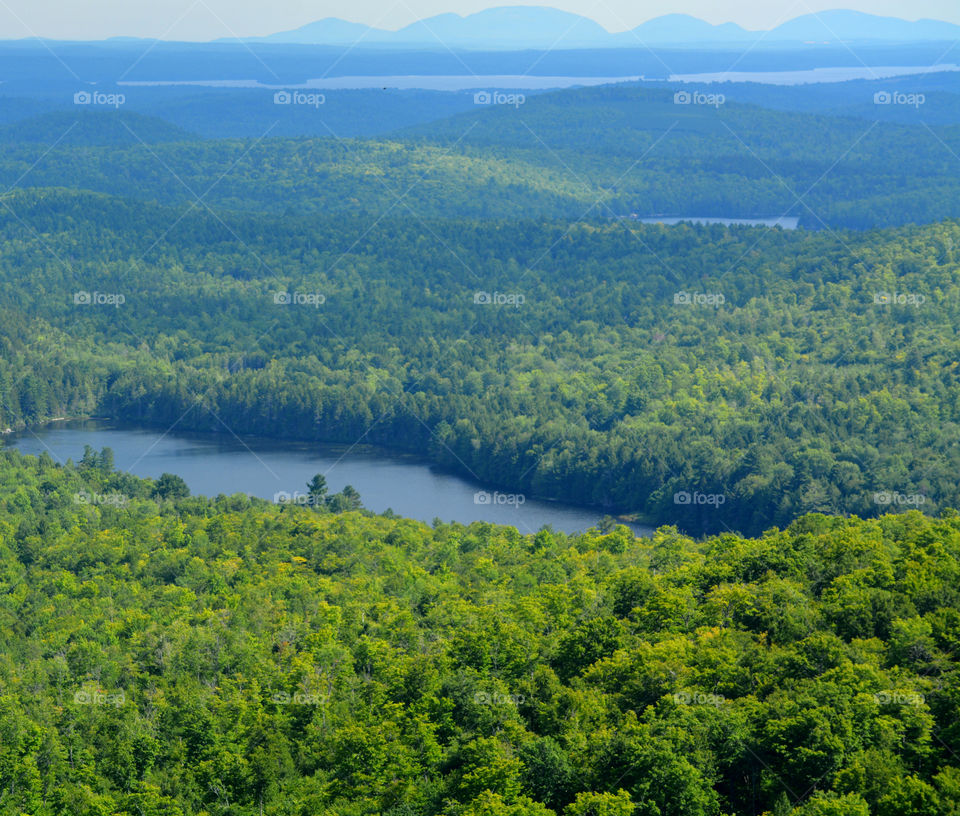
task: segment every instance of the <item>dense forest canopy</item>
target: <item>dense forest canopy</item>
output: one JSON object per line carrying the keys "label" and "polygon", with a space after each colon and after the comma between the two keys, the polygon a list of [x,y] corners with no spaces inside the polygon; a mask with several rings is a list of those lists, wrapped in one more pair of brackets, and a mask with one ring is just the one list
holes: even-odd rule
{"label": "dense forest canopy", "polygon": [[960,504],[957,381],[960,311],[957,269],[960,228],[956,222],[864,234],[588,222],[427,220],[397,212],[375,224],[342,216],[271,219],[133,205],[104,196],[51,190],[12,194],[0,216],[3,258],[0,291],[6,334],[0,360],[0,424],[11,427],[85,413],[188,429],[265,433],[286,438],[383,443],[418,452],[493,486],[633,514],[695,532],[731,529],[754,533],[812,511],[868,515],[913,507],[929,513]]}
{"label": "dense forest canopy", "polygon": [[[0,816],[960,816],[960,449],[960,99],[948,77],[923,76],[890,84],[854,83],[826,90],[724,85],[710,104],[675,97],[676,88],[631,84],[536,94],[508,106],[425,93],[352,93],[296,113],[236,91],[150,91],[164,105],[63,112],[50,99],[4,97],[0,145],[0,432],[88,414],[165,428],[397,446],[500,490],[588,505],[662,526],[643,540],[610,519],[578,535],[373,515],[351,487],[331,495],[320,473],[301,489],[305,501],[274,504],[244,496],[194,497],[176,472],[145,481],[115,470],[112,451],[87,449],[75,464],[0,449]],[[629,216],[799,217],[802,229],[643,225]],[[27,86],[32,45],[0,49],[15,91]],[[874,100],[891,89],[925,95],[914,107]],[[138,71],[173,64],[164,45]],[[101,72],[128,47],[95,54]],[[571,65],[570,57],[544,55],[544,65]]]}
{"label": "dense forest canopy", "polygon": [[[275,117],[253,137],[201,140],[156,118],[122,108],[27,118],[0,128],[0,183],[5,187],[70,187],[172,205],[202,201],[210,207],[292,214],[340,212],[378,218],[386,211],[413,212],[422,217],[564,218],[672,215],[751,218],[793,215],[808,229],[840,228],[866,229],[960,218],[960,102],[931,90],[922,107],[873,105],[874,85],[853,94],[852,114],[770,109],[770,92],[722,87],[723,104],[675,104],[677,89],[626,84],[526,95],[523,105],[482,105],[439,121],[410,125],[403,115],[376,137],[348,139],[339,119],[365,115],[374,103],[361,94],[307,112],[321,123],[314,138],[283,138]],[[434,106],[439,118],[447,109],[428,100],[411,100],[410,105]]]}
{"label": "dense forest canopy", "polygon": [[275,506],[245,497],[171,498],[155,484],[111,471],[108,454],[89,453],[76,467],[4,452],[0,464],[0,813],[63,816],[114,814],[356,814],[705,816],[725,814],[932,816],[960,812],[957,652],[960,629],[960,520],[953,511],[936,520],[914,512],[867,521],[810,516],[754,540],[728,534],[698,542],[665,527],[650,539],[635,539],[625,527],[570,536],[544,531],[532,536],[485,524],[426,525],[362,513]]}

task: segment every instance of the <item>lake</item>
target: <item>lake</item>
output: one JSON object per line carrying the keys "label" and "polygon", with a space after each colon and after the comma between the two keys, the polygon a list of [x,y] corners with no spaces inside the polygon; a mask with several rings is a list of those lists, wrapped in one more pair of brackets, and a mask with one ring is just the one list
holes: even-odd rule
{"label": "lake", "polygon": [[668,82],[699,83],[739,83],[743,82],[779,85],[796,85],[845,82],[856,80],[875,80],[918,75],[926,76],[931,73],[960,71],[960,66],[951,63],[928,66],[877,66],[827,67],[789,71],[750,71],[685,74],[674,74],[669,77]]}
{"label": "lake", "polygon": [[830,67],[789,71],[752,71],[673,74],[666,78],[646,78],[640,75],[610,76],[541,76],[533,74],[510,75],[391,75],[337,76],[309,79],[304,82],[279,86],[252,79],[136,80],[119,81],[118,85],[130,87],[164,87],[187,86],[245,89],[256,88],[267,90],[287,89],[344,90],[388,88],[406,90],[462,91],[484,89],[545,90],[622,83],[646,82],[661,86],[667,83],[702,83],[745,82],[778,85],[798,85],[816,83],[829,83],[899,77],[938,72],[954,72],[960,70],[960,66],[950,63],[931,66],[882,66]]}
{"label": "lake", "polygon": [[[325,474],[331,494],[349,484],[358,490],[366,508],[379,513],[389,509],[402,516],[429,522],[435,518],[466,523],[481,521],[515,526],[522,534],[534,533],[546,525],[567,533],[582,531],[598,524],[602,511],[522,497],[513,501],[507,491],[498,491],[436,468],[418,458],[370,446],[327,445],[207,434],[167,433],[157,430],[116,426],[99,420],[56,423],[3,438],[9,446],[36,456],[46,450],[56,461],[79,460],[86,444],[98,450],[108,446],[114,450],[116,468],[144,477],[156,478],[165,472],[181,475],[194,494],[207,495],[242,493],[274,501],[279,494],[304,494],[306,483],[317,473]],[[651,528],[630,525],[638,535],[649,535]]]}
{"label": "lake", "polygon": [[455,91],[487,89],[530,90],[549,90],[585,86],[591,86],[623,82],[636,82],[642,80],[642,76],[599,77],[568,76],[523,75],[396,75],[340,76],[325,78],[309,79],[304,83],[279,86],[262,83],[256,80],[122,81],[117,85],[141,87],[161,87],[184,86],[213,87],[239,89],[261,88],[266,90],[289,89],[340,90],[375,89]]}
{"label": "lake", "polygon": [[676,225],[682,223],[690,223],[702,225],[718,224],[728,226],[733,226],[737,225],[746,226],[780,227],[789,230],[798,229],[799,217],[782,216],[777,218],[765,218],[755,219],[712,217],[641,217],[634,219],[643,223],[653,224]]}

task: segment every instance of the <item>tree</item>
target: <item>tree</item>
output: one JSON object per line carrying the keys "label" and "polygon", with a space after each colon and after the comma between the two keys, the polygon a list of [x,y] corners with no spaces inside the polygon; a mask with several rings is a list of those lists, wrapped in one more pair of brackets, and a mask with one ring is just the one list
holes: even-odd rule
{"label": "tree", "polygon": [[109,474],[113,473],[115,465],[114,462],[114,451],[109,447],[104,447],[99,454],[97,461],[97,467],[105,474]]}
{"label": "tree", "polygon": [[362,505],[361,497],[358,491],[351,485],[346,485],[343,489],[340,494],[345,504],[344,509],[347,510],[358,510]]}
{"label": "tree", "polygon": [[[867,803],[857,794],[838,795],[829,793],[816,793],[805,803],[791,812],[796,816],[871,816]],[[913,811],[900,811],[897,816],[905,816]]]}
{"label": "tree", "polygon": [[943,811],[938,793],[933,787],[916,776],[910,775],[896,781],[893,785],[893,789],[880,799],[876,811],[879,816],[901,816],[906,813],[912,816],[942,816]]}
{"label": "tree", "polygon": [[158,479],[153,489],[153,495],[162,499],[169,499],[176,500],[186,498],[190,496],[190,490],[187,484],[180,476],[168,473],[164,473]]}
{"label": "tree", "polygon": [[621,789],[615,794],[607,792],[601,793],[577,793],[576,800],[563,811],[563,816],[633,816],[636,809],[627,791]]}
{"label": "tree", "polygon": [[99,461],[99,457],[95,449],[90,445],[88,444],[84,446],[84,451],[79,463],[80,466],[86,468],[94,468],[98,467]]}
{"label": "tree", "polygon": [[523,766],[523,789],[536,800],[542,802],[554,810],[560,810],[570,799],[575,790],[573,773],[568,757],[559,744],[553,738],[545,737],[522,747],[519,756]]}
{"label": "tree", "polygon": [[520,782],[519,778],[522,767],[520,760],[513,754],[511,748],[498,739],[481,737],[469,742],[461,749],[459,757],[461,764],[457,796],[471,799],[486,791],[497,793],[510,800],[520,792]]}
{"label": "tree", "polygon": [[314,475],[307,485],[307,494],[310,500],[311,505],[317,507],[322,507],[325,505],[328,488],[325,476],[319,473]]}
{"label": "tree", "polygon": [[554,666],[561,679],[567,680],[575,676],[601,658],[610,655],[619,647],[624,628],[618,619],[611,617],[597,617],[581,622],[575,629],[565,634],[559,644],[554,662]]}
{"label": "tree", "polygon": [[362,504],[359,493],[351,486],[347,485],[341,492],[327,498],[326,505],[332,512],[343,512],[357,510],[361,508]]}
{"label": "tree", "polygon": [[497,793],[486,791],[464,806],[454,805],[444,811],[443,816],[555,816],[554,811],[548,809],[541,804],[522,796],[515,799],[508,799]]}

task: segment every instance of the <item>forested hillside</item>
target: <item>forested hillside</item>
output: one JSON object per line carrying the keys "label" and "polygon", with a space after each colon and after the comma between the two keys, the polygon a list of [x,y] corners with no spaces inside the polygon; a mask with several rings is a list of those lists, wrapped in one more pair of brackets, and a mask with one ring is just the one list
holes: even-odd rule
{"label": "forested hillside", "polygon": [[[768,88],[764,94],[725,84],[654,89],[625,84],[538,95],[517,110],[505,104],[418,126],[402,133],[425,141],[489,157],[503,157],[552,170],[561,167],[584,186],[593,185],[603,192],[602,202],[614,212],[655,215],[738,217],[775,217],[790,212],[808,228],[845,227],[860,229],[935,221],[960,215],[956,209],[960,146],[957,125],[930,126],[929,119],[941,105],[956,108],[952,96],[931,94],[921,106],[898,105],[897,121],[891,123],[887,107],[874,105],[874,91],[864,86],[855,110],[874,109],[869,122],[857,117],[770,110],[747,102],[768,99],[775,91]],[[686,96],[685,104],[676,104],[677,93]]]}
{"label": "forested hillside", "polygon": [[[332,117],[321,138],[283,139],[278,128],[264,128],[256,138],[198,141],[156,119],[119,111],[55,114],[12,124],[1,130],[0,184],[5,186],[68,187],[170,205],[186,204],[278,214],[341,213],[377,219],[385,214],[492,219],[616,217],[630,214],[751,218],[793,215],[808,229],[886,227],[960,217],[960,132],[956,124],[927,124],[927,106],[890,123],[881,109],[872,123],[859,118],[771,110],[738,101],[733,89],[722,104],[674,104],[674,91],[625,85],[530,95],[523,104],[471,106],[471,111],[374,139],[342,138],[344,131]],[[326,105],[308,111],[325,123]],[[868,88],[863,89],[863,104],[875,108]]]}
{"label": "forested hillside", "polygon": [[413,814],[453,816],[712,816],[768,813],[778,816],[940,816],[960,812],[958,649],[960,645],[960,519],[952,511],[938,521],[914,513],[866,521],[810,516],[755,540],[728,534],[697,543],[668,527],[641,541],[624,528],[569,537],[544,530],[533,537],[484,524],[428,526],[400,519],[277,507],[241,496],[213,500],[182,498],[162,485],[111,472],[108,453],[89,453],[76,468],[5,452],[0,457],[0,807],[3,816],[175,816],[179,814]]}
{"label": "forested hillside", "polygon": [[[191,141],[176,140],[163,144],[150,144],[155,122],[125,119],[118,125],[107,118],[100,119],[101,135],[94,133],[95,120],[71,128],[48,128],[50,142],[63,136],[65,143],[52,150],[46,144],[29,141],[6,144],[0,159],[0,182],[5,189],[24,177],[32,188],[58,187],[100,192],[152,203],[209,207],[296,215],[334,212],[374,218],[385,212],[412,213],[425,217],[525,218],[543,216],[578,217],[596,201],[597,188],[585,187],[560,168],[553,170],[493,156],[467,155],[449,147],[347,139],[287,140],[271,139]],[[69,141],[78,128],[92,144],[72,146]]]}
{"label": "forested hillside", "polygon": [[[445,77],[553,71],[557,81],[726,70],[737,54],[699,49],[499,53],[119,40],[93,44],[32,40],[0,47],[0,816],[960,816],[960,98],[953,74],[846,83],[826,89],[643,81],[521,95],[390,90],[403,71]],[[156,480],[116,471],[113,451],[87,447],[66,462],[20,455],[5,443],[50,421],[86,417],[150,434]],[[917,65],[948,59],[947,44],[866,44],[856,53],[847,44],[748,48],[731,68],[772,70]],[[514,510],[536,497],[590,508],[598,527],[568,535],[548,527],[448,523],[453,494],[426,464],[472,479],[465,518],[500,494]],[[338,468],[360,444],[414,453],[421,482],[364,454],[379,483],[414,494],[432,525],[367,510],[352,486],[331,495],[320,467]],[[187,481],[213,493],[211,472],[237,477],[245,434],[287,451],[309,481],[296,491],[248,447],[284,490],[273,503],[245,495],[191,496]],[[644,217],[799,218],[800,229],[644,224]],[[314,78],[335,81],[346,71],[379,78],[372,89],[308,97]],[[164,436],[193,431],[204,442],[165,445]],[[321,443],[341,443],[323,466],[314,456]]]}
{"label": "forested hillside", "polygon": [[376,224],[346,217],[285,219],[174,212],[87,194],[46,191],[11,195],[2,216],[0,299],[6,335],[0,360],[0,425],[11,427],[85,413],[185,429],[258,433],[284,438],[388,444],[418,453],[498,488],[597,506],[698,532],[731,529],[754,533],[812,511],[869,515],[914,507],[931,514],[960,504],[957,359],[960,355],[960,224],[952,223],[868,234],[631,225],[625,222],[482,222],[389,217]]}

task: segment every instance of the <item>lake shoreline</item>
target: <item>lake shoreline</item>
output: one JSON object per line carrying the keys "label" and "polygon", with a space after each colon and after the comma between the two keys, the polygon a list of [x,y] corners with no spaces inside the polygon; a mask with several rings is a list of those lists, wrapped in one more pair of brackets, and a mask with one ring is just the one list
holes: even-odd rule
{"label": "lake shoreline", "polygon": [[[634,514],[596,506],[575,504],[554,498],[524,493],[510,493],[439,464],[420,454],[401,448],[378,444],[351,444],[340,441],[309,440],[227,432],[170,429],[161,425],[126,421],[104,416],[61,417],[20,429],[4,437],[7,447],[20,450],[25,445],[30,448],[38,441],[46,448],[44,436],[51,433],[67,432],[95,434],[123,434],[152,435],[157,437],[150,449],[163,440],[207,448],[219,448],[213,455],[246,451],[260,461],[259,454],[316,459],[319,473],[324,471],[320,464],[324,457],[337,460],[330,470],[341,462],[354,461],[379,464],[386,468],[410,468],[429,471],[434,481],[448,483],[453,480],[472,492],[474,501],[480,508],[484,503],[501,505],[501,512],[513,508],[522,514],[524,505],[536,509],[536,515],[596,517],[589,526],[597,526],[607,516],[632,528],[637,535],[649,536],[658,526]],[[304,489],[304,484],[282,483],[280,492],[290,493]],[[359,490],[365,505],[377,500],[357,485],[352,485]],[[379,512],[389,509],[400,515],[410,514],[391,505]],[[116,463],[119,470],[129,470],[119,456]],[[507,519],[490,519],[491,523],[511,524]],[[190,487],[197,494],[208,495],[212,493]],[[442,515],[442,509],[430,519],[418,517],[427,522]],[[82,451],[67,457],[77,460]],[[42,451],[27,450],[22,452],[34,454]],[[132,465],[139,465],[144,453]],[[175,465],[169,472],[176,473]],[[478,516],[477,521],[488,521]]]}

